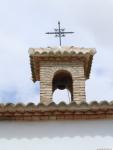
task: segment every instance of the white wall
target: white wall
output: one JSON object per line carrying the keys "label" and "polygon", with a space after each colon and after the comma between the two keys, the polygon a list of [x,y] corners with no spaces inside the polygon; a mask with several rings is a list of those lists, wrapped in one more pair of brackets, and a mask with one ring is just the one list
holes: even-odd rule
{"label": "white wall", "polygon": [[0,121],[0,150],[95,150],[98,148],[113,148],[113,120],[103,120],[99,121],[60,121],[32,122],[9,122],[5,121],[5,122]]}

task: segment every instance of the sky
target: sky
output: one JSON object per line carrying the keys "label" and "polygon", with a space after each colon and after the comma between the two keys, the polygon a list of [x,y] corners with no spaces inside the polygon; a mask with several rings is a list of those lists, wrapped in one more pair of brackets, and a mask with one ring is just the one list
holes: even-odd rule
{"label": "sky", "polygon": [[49,36],[45,34],[45,32],[52,31],[57,27],[58,20],[61,22],[61,27],[63,27],[68,31],[72,31],[76,32],[72,35],[68,35],[62,39],[63,46],[72,46],[90,48],[96,48],[97,53],[94,57],[90,77],[90,79],[86,81],[86,98],[88,102],[95,100],[99,101],[103,100],[107,100],[109,101],[113,100],[113,1],[111,0],[45,0],[9,0],[0,1],[0,102],[5,103],[9,102],[16,103],[20,102],[25,103],[31,102],[38,103],[40,98],[40,86],[39,82],[33,83],[32,80],[30,67],[30,63],[28,51],[29,48],[35,48],[53,46],[59,46],[58,39],[53,36]]}

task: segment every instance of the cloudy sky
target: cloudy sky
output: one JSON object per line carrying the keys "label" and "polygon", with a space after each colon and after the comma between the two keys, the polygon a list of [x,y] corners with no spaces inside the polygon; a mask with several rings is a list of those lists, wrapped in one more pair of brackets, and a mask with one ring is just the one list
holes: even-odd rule
{"label": "cloudy sky", "polygon": [[99,0],[38,0],[0,0],[0,102],[14,102],[12,103],[22,102],[26,103],[31,101],[36,103],[39,102],[39,82],[33,83],[31,79],[31,73],[29,61],[28,49],[31,47],[35,48],[42,47],[54,46],[58,46],[58,40],[52,36],[45,35],[45,32],[49,31],[53,31],[57,26],[58,19],[61,22],[61,26],[65,28],[68,31],[74,31],[76,34],[66,36],[62,41],[64,46],[70,46],[87,47],[96,48],[97,52],[94,58],[91,72],[90,79],[86,81],[86,89],[87,101],[96,100],[109,100],[107,101],[113,100],[113,0],[105,0],[107,1]]}

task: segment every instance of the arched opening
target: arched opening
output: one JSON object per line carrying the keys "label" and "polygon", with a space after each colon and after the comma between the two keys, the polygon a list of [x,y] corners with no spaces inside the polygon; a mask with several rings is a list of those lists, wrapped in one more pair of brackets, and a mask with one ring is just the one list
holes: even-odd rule
{"label": "arched opening", "polygon": [[[71,72],[69,72],[65,70],[61,70],[57,71],[54,75],[52,83],[53,100],[53,101],[59,98],[62,101],[66,101],[68,103],[73,100],[73,90],[72,81],[72,77],[70,73]],[[60,100],[58,100],[59,102]]]}

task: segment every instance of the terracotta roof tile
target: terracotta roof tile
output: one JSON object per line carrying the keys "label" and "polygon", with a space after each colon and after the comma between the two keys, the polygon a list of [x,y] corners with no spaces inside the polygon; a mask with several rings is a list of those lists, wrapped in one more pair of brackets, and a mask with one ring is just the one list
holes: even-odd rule
{"label": "terracotta roof tile", "polygon": [[63,102],[56,104],[53,102],[48,105],[43,105],[45,104],[40,103],[37,105],[30,103],[26,105],[21,103],[17,104],[8,103],[6,104],[0,104],[0,120],[24,120],[24,121],[28,120],[32,121],[37,120],[61,120],[61,119],[65,120],[72,119],[70,120],[83,119],[102,119],[113,118],[113,100],[112,102],[102,101],[100,102],[94,101],[90,103],[85,102],[79,103],[81,104],[77,104],[74,102],[69,103],[71,104],[67,104]]}
{"label": "terracotta roof tile", "polygon": [[32,79],[34,82],[38,80],[40,80],[40,62],[43,61],[56,61],[56,62],[61,60],[62,62],[65,61],[69,61],[67,62],[73,61],[80,60],[84,61],[84,64],[85,76],[87,80],[89,77],[91,67],[93,58],[93,56],[96,52],[97,51],[93,48],[80,48],[72,46],[70,47],[60,47],[38,48],[30,48],[29,51],[30,60],[32,75]]}
{"label": "terracotta roof tile", "polygon": [[89,54],[94,55],[96,52],[97,51],[93,48],[81,48],[72,46],[70,47],[54,47],[40,48],[30,48],[29,50],[29,54],[30,56],[34,55],[32,56],[37,55],[39,56],[44,55],[42,56],[46,55],[50,55],[48,56],[52,55],[50,56],[55,55],[67,55],[71,54],[72,55],[85,54]]}

